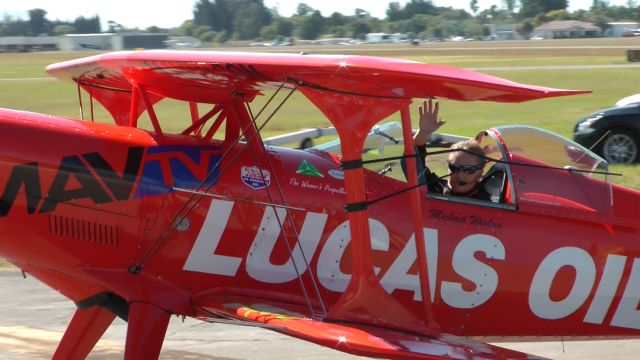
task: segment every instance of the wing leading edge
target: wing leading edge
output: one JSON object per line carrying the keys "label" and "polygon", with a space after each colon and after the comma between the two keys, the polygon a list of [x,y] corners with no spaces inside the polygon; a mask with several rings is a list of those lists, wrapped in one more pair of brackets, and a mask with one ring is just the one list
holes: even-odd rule
{"label": "wing leading edge", "polygon": [[112,113],[122,113],[129,109],[129,102],[132,86],[144,86],[145,90],[159,98],[165,97],[192,102],[211,103],[228,103],[234,94],[241,93],[250,99],[259,93],[261,86],[270,82],[287,83],[293,86],[305,86],[347,95],[402,99],[434,97],[468,101],[473,100],[509,102],[519,102],[550,97],[580,94],[588,91],[565,90],[522,84],[469,70],[397,59],[362,56],[313,55],[258,53],[160,51],[139,51],[135,52],[115,52],[49,65],[45,71],[62,80],[78,82]]}

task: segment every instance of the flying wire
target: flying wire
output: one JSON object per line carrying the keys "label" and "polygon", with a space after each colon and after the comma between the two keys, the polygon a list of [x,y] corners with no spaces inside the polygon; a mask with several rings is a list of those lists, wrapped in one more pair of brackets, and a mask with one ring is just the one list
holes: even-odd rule
{"label": "flying wire", "polygon": [[[286,212],[285,218],[289,223],[294,232],[301,255],[305,265],[311,276],[310,277],[325,316],[327,312],[316,282],[314,278],[312,270],[304,251],[299,234],[288,208],[285,208]],[[300,284],[302,290],[311,314],[314,317],[315,313],[305,285],[295,260],[292,249],[285,231],[283,222],[279,217],[278,213],[274,208],[274,212],[284,238],[284,241],[286,245]],[[273,178],[283,204],[287,205],[284,194],[277,177]],[[266,149],[259,132],[256,128],[256,135],[258,138],[263,154],[266,154]],[[253,120],[252,123],[255,124],[256,122],[249,105],[245,100],[245,104],[249,114]],[[265,156],[267,160],[270,169],[275,174],[273,164],[269,156]],[[270,201],[274,202],[269,187],[265,187]],[[252,153],[257,164],[259,162],[257,155],[252,148]],[[260,170],[259,173],[265,182],[264,176]]]}
{"label": "flying wire", "polygon": [[[195,207],[204,196],[193,192],[171,219],[169,223],[161,232],[151,245],[142,255],[138,261],[132,264],[129,268],[129,272],[135,274],[139,274],[150,259],[166,241],[176,228]],[[239,135],[229,146],[218,161],[199,184],[193,189],[199,191],[203,189],[207,181],[221,168],[221,175],[226,171],[241,154],[243,150],[236,153],[231,159],[229,163],[226,167],[222,168],[222,163],[229,155],[235,147],[241,140]],[[280,108],[289,98],[297,88],[292,88],[291,90],[283,100],[276,110]],[[271,115],[258,129],[262,129],[271,118]],[[213,188],[213,183],[205,188],[205,192]],[[241,131],[245,133],[251,124]]]}

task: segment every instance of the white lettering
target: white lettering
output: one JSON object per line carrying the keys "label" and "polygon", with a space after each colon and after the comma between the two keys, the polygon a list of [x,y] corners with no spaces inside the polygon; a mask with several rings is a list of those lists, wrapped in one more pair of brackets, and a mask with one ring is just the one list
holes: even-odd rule
{"label": "white lettering", "polygon": [[640,313],[638,310],[638,306],[640,302],[640,259],[634,259],[632,269],[624,293],[613,318],[610,325],[636,329],[640,329]]}
{"label": "white lettering", "polygon": [[[532,311],[535,315],[545,319],[557,319],[565,317],[577,310],[585,301],[589,295],[594,284],[596,272],[594,263],[591,257],[585,250],[574,247],[564,247],[553,251],[545,257],[538,268],[533,278],[529,293],[529,304]],[[559,301],[555,301],[550,298],[550,292],[553,281],[558,271],[565,266],[570,266],[574,268],[576,272],[576,277],[572,288],[569,294],[566,298]]]}
{"label": "white lettering", "polygon": [[585,316],[584,321],[589,323],[602,324],[603,321],[614,297],[617,289],[620,282],[626,261],[626,257],[618,255],[608,255],[604,270],[594,297],[587,313]]}
{"label": "white lettering", "polygon": [[499,239],[489,235],[479,234],[474,234],[466,237],[459,243],[454,251],[452,262],[453,267],[456,273],[475,284],[475,289],[470,291],[464,290],[461,283],[445,281],[442,282],[441,289],[441,295],[444,302],[453,307],[460,308],[473,308],[479,306],[485,302],[493,295],[497,288],[498,282],[498,276],[494,269],[488,265],[476,259],[473,255],[479,251],[484,252],[488,259],[494,259],[505,260],[505,250],[503,245]]}
{"label": "white lettering", "polygon": [[243,258],[214,254],[219,243],[227,223],[234,204],[232,201],[213,200],[208,211],[205,221],[200,231],[193,247],[187,259],[183,268],[184,270],[230,276],[235,276],[238,268]]}
{"label": "white lettering", "polygon": [[[351,274],[344,274],[340,268],[340,263],[345,250],[351,239],[350,234],[349,222],[345,221],[333,231],[327,240],[319,256],[318,262],[317,275],[321,284],[329,290],[340,292],[344,292],[351,278]],[[369,219],[369,223],[371,239],[372,250],[388,251],[389,245],[389,236],[388,231],[384,225],[378,221],[373,219]],[[380,269],[376,266],[374,270],[377,275]]]}
{"label": "white lettering", "polygon": [[256,280],[268,283],[284,283],[295,279],[305,273],[307,269],[307,264],[311,261],[320,240],[327,218],[326,214],[307,212],[297,243],[292,250],[292,256],[282,265],[273,265],[270,260],[277,240],[281,232],[281,224],[285,224],[286,210],[280,207],[274,212],[273,207],[266,207],[259,229],[250,248],[246,264],[246,272]]}
{"label": "white lettering", "polygon": [[[408,274],[409,270],[416,261],[417,256],[415,234],[413,234],[391,266],[380,281],[381,285],[389,294],[398,289],[413,291],[414,295],[413,299],[417,301],[422,301],[422,295],[420,289],[419,275]],[[438,230],[425,228],[424,233],[425,246],[427,255],[427,261],[431,301],[434,302],[438,257]]]}

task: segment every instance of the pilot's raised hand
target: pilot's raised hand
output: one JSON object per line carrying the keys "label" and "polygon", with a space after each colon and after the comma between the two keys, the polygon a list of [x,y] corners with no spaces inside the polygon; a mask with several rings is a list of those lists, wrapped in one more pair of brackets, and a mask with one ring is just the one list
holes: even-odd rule
{"label": "pilot's raised hand", "polygon": [[438,101],[428,100],[424,100],[422,105],[419,108],[419,127],[418,131],[414,136],[414,145],[421,146],[425,144],[432,133],[438,130],[441,126],[445,124],[445,120],[442,119],[438,120],[439,105]]}

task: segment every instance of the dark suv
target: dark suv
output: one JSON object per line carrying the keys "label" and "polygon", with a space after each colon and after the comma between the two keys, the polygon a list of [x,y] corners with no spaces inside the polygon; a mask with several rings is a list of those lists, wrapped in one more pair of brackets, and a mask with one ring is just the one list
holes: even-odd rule
{"label": "dark suv", "polygon": [[600,111],[587,116],[579,120],[574,127],[574,140],[585,147],[590,148],[610,163],[623,163],[628,164],[633,163],[639,160],[638,154],[640,134],[640,104],[635,103],[624,106],[611,108]]}

